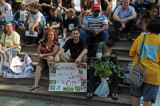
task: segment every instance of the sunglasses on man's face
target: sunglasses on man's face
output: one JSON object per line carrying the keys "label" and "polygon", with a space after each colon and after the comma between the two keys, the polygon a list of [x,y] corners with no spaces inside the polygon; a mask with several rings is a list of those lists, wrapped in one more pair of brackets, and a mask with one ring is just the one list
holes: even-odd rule
{"label": "sunglasses on man's face", "polygon": [[96,10],[93,12],[100,12],[100,10]]}

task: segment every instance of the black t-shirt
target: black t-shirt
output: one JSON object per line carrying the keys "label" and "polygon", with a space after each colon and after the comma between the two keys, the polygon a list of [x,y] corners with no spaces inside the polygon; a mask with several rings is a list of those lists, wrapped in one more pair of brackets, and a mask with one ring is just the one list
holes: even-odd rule
{"label": "black t-shirt", "polygon": [[64,24],[64,28],[67,28],[67,32],[71,32],[71,30],[75,28],[80,26],[80,20],[78,16],[76,16],[71,20],[68,18],[65,20],[63,26]]}
{"label": "black t-shirt", "polygon": [[75,59],[80,55],[84,48],[85,50],[87,47],[86,42],[81,39],[79,39],[79,41],[76,45],[73,41],[73,39],[69,39],[69,41],[68,39],[62,48],[65,49],[65,53],[69,48],[70,50],[71,56],[74,60]]}
{"label": "black t-shirt", "polygon": [[50,15],[49,15],[46,20],[46,24],[49,24],[50,26],[53,25],[57,25],[59,23],[61,23],[61,24],[60,28],[57,29],[62,29],[62,21],[62,17],[58,15],[56,16],[58,17],[54,18]]}
{"label": "black t-shirt", "polygon": [[[101,6],[103,11],[106,11],[108,4],[103,0],[101,0]],[[110,2],[112,0],[107,0]]]}
{"label": "black t-shirt", "polygon": [[40,5],[41,4],[44,3],[49,4],[53,1],[51,0],[39,0]]}

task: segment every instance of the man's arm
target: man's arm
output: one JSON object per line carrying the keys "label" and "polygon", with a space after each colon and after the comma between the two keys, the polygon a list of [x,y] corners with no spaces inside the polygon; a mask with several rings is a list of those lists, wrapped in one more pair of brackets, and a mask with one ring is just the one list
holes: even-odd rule
{"label": "man's arm", "polygon": [[60,8],[65,10],[66,8],[62,6],[62,0],[59,0],[58,7],[60,7]]}
{"label": "man's arm", "polygon": [[22,2],[21,4],[24,4],[25,6],[29,6],[37,3],[34,1],[33,3],[33,1],[29,3]]}
{"label": "man's arm", "polygon": [[74,0],[71,0],[71,5],[73,9],[75,9],[74,6]]}
{"label": "man's arm", "polygon": [[34,34],[34,30],[36,26],[37,27],[39,24],[39,23],[37,20],[31,28],[30,31],[31,34]]}
{"label": "man's arm", "polygon": [[66,40],[67,28],[64,28],[63,31],[63,36],[62,40],[66,41],[64,40]]}
{"label": "man's arm", "polygon": [[61,48],[55,56],[55,62],[59,62],[60,58],[59,60],[59,56],[63,54],[65,50],[64,48]]}
{"label": "man's arm", "polygon": [[119,15],[115,14],[113,15],[113,19],[119,22],[121,22],[121,19],[117,16]]}
{"label": "man's arm", "polygon": [[79,56],[78,56],[76,60],[75,58],[75,63],[77,63],[77,65],[80,61],[81,63],[81,61],[84,55],[85,56],[88,52],[88,50],[87,49],[83,49],[83,50]]}
{"label": "man's arm", "polygon": [[124,22],[127,21],[134,19],[137,17],[137,14],[133,14],[133,15],[124,19],[123,18]]}
{"label": "man's arm", "polygon": [[58,24],[50,26],[51,29],[58,28],[60,28],[61,24],[60,21]]}

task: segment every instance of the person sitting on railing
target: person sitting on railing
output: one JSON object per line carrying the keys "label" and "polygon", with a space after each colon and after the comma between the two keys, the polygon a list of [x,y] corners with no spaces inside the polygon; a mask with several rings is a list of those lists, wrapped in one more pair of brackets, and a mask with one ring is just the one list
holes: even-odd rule
{"label": "person sitting on railing", "polygon": [[42,41],[39,45],[37,50],[40,61],[39,60],[37,67],[36,65],[35,78],[34,86],[29,90],[32,92],[36,91],[39,87],[39,81],[41,76],[41,72],[43,71],[47,71],[45,70],[49,69],[48,65],[50,61],[49,62],[49,57],[51,56],[55,56],[59,49],[60,44],[57,41],[58,38],[56,33],[53,29],[51,30],[47,30],[45,34],[44,41]]}

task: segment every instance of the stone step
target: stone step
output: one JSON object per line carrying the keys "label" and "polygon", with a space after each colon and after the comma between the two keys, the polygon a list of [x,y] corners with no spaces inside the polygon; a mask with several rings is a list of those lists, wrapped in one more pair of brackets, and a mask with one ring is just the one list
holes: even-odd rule
{"label": "stone step", "polygon": [[102,106],[106,105],[111,106],[131,106],[131,96],[127,94],[119,94],[119,99],[115,101],[116,100],[112,100],[110,96],[106,98],[100,98],[96,96],[95,96],[91,99],[86,99],[86,94],[88,93],[76,92],[52,92],[48,91],[48,87],[40,87],[40,89],[33,93],[34,92],[29,92],[29,88],[30,90],[31,86],[17,84],[6,84],[0,83],[0,95],[10,96],[25,97],[37,99],[49,100],[54,101],[61,102],[74,103],[83,105],[96,106]]}
{"label": "stone step", "polygon": [[[134,40],[136,38],[142,33],[138,31],[134,31],[134,33],[133,31],[131,35]],[[120,34],[120,38],[127,38],[127,33],[129,33],[125,31],[121,31]],[[116,34],[114,30],[110,31],[108,31],[110,37],[111,36],[116,36]]]}
{"label": "stone step", "polygon": [[[17,84],[24,85],[33,86],[34,82],[34,78],[3,78],[2,74],[1,76],[0,74],[0,83],[9,84]],[[49,74],[45,73],[42,73],[42,76],[39,83],[40,88],[41,86],[44,87],[48,87],[49,85]],[[130,94],[130,90],[128,85],[125,85],[121,83],[120,82],[119,87],[118,93],[121,94]],[[99,81],[97,84],[97,87],[100,83]],[[89,80],[88,83],[89,85]]]}

